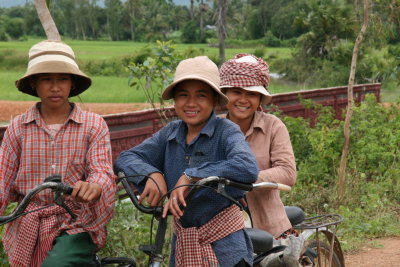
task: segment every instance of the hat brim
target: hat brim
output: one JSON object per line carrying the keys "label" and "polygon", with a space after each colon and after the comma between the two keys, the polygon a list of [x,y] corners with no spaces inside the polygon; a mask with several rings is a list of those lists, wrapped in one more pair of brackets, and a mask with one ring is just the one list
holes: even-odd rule
{"label": "hat brim", "polygon": [[24,76],[15,82],[17,88],[22,92],[33,96],[38,97],[36,89],[32,88],[29,78],[36,74],[55,73],[61,73],[70,74],[75,76],[74,83],[75,81],[75,86],[71,91],[69,97],[77,96],[91,86],[92,81],[87,75],[71,64],[62,61],[58,61],[50,62],[42,62],[35,65],[28,69]]}
{"label": "hat brim", "polygon": [[228,103],[228,99],[221,91],[218,86],[209,80],[200,76],[196,75],[187,75],[176,80],[165,88],[162,94],[162,99],[167,100],[172,99],[173,97],[173,90],[177,84],[186,80],[198,80],[203,82],[209,85],[214,91],[218,93],[219,97],[218,98],[218,104],[222,106],[227,104]]}
{"label": "hat brim", "polygon": [[221,90],[232,88],[239,88],[243,89],[247,91],[257,92],[261,94],[262,94],[261,104],[264,105],[266,105],[270,103],[272,99],[272,97],[271,95],[266,88],[260,85],[261,86],[253,86],[243,87],[224,85],[226,86],[221,86]]}

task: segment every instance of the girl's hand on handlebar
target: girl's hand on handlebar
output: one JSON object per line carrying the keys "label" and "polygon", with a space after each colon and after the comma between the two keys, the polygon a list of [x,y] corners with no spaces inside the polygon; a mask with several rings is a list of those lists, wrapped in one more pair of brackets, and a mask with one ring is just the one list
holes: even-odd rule
{"label": "girl's hand on handlebar", "polygon": [[172,215],[179,219],[183,214],[183,211],[181,210],[180,205],[184,207],[186,207],[185,197],[189,191],[189,187],[185,186],[181,186],[184,185],[190,184],[190,182],[185,175],[182,175],[177,182],[175,186],[177,188],[171,192],[170,197],[168,201],[164,207],[162,216],[165,218],[167,216],[168,210],[170,211]]}
{"label": "girl's hand on handlebar", "polygon": [[71,194],[71,198],[76,201],[86,203],[96,200],[101,196],[102,190],[101,186],[99,184],[95,183],[90,183],[83,181],[77,181],[74,185],[73,190]]}
{"label": "girl's hand on handlebar", "polygon": [[146,183],[144,190],[141,195],[139,202],[140,204],[147,196],[147,203],[152,207],[156,206],[160,200],[161,196],[165,195],[167,191],[167,188],[165,180],[163,174],[162,174],[158,172],[155,172],[148,175],[155,180],[153,180],[149,178]]}

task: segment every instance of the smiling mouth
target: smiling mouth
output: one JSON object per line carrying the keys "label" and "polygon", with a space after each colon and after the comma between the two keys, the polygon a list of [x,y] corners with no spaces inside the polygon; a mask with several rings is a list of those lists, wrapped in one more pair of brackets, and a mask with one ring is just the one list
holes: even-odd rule
{"label": "smiling mouth", "polygon": [[235,105],[236,108],[240,110],[245,111],[249,109],[249,107],[247,107],[239,106]]}

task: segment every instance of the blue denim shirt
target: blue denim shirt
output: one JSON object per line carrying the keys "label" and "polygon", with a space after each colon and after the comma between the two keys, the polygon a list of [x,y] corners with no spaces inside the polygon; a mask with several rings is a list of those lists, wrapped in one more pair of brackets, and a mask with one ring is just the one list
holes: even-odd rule
{"label": "blue denim shirt", "polygon": [[[154,172],[160,172],[164,174],[168,189],[173,188],[183,172],[193,177],[202,178],[210,176],[219,176],[238,181],[252,183],[256,181],[258,173],[256,161],[239,127],[227,119],[217,118],[213,112],[208,121],[199,134],[190,144],[186,144],[187,126],[182,120],[173,121],[139,145],[121,153],[115,164],[115,172],[123,171],[127,175],[143,174],[147,175]],[[185,209],[184,214],[181,218],[181,222],[184,227],[198,227],[204,224],[224,209],[232,204],[228,199],[208,189],[200,189],[195,195]],[[238,231],[212,244],[213,248],[221,266],[233,266],[243,258],[252,265],[252,249],[250,241],[244,231]],[[243,198],[245,191],[227,187],[227,193],[236,199]],[[140,178],[133,181],[137,185],[144,186],[145,178]],[[247,250],[242,249],[247,246]]]}

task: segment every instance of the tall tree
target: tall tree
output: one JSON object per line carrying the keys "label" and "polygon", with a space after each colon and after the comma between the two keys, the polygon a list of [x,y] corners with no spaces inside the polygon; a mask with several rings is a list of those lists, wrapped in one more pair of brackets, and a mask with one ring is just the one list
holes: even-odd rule
{"label": "tall tree", "polygon": [[38,15],[46,34],[48,40],[53,40],[57,41],[61,40],[61,38],[57,28],[52,17],[48,8],[48,3],[45,3],[49,1],[50,0],[35,0],[35,5]]}
{"label": "tall tree", "polygon": [[122,4],[120,0],[105,0],[104,4],[105,4],[107,19],[107,31],[110,39],[114,41],[120,40],[122,30],[120,26],[122,9]]}
{"label": "tall tree", "polygon": [[368,0],[364,0],[364,17],[362,26],[355,43],[353,51],[348,87],[348,98],[347,109],[344,127],[344,137],[345,139],[339,168],[338,189],[338,195],[339,201],[343,200],[345,192],[345,182],[347,163],[347,156],[349,151],[350,141],[350,122],[352,117],[353,109],[353,87],[359,49],[367,28],[369,19],[368,13],[369,5]]}
{"label": "tall tree", "polygon": [[226,13],[228,2],[228,0],[218,0],[218,18],[217,22],[218,32],[219,46],[219,50],[220,64],[222,64],[225,60],[225,48],[226,28]]}

